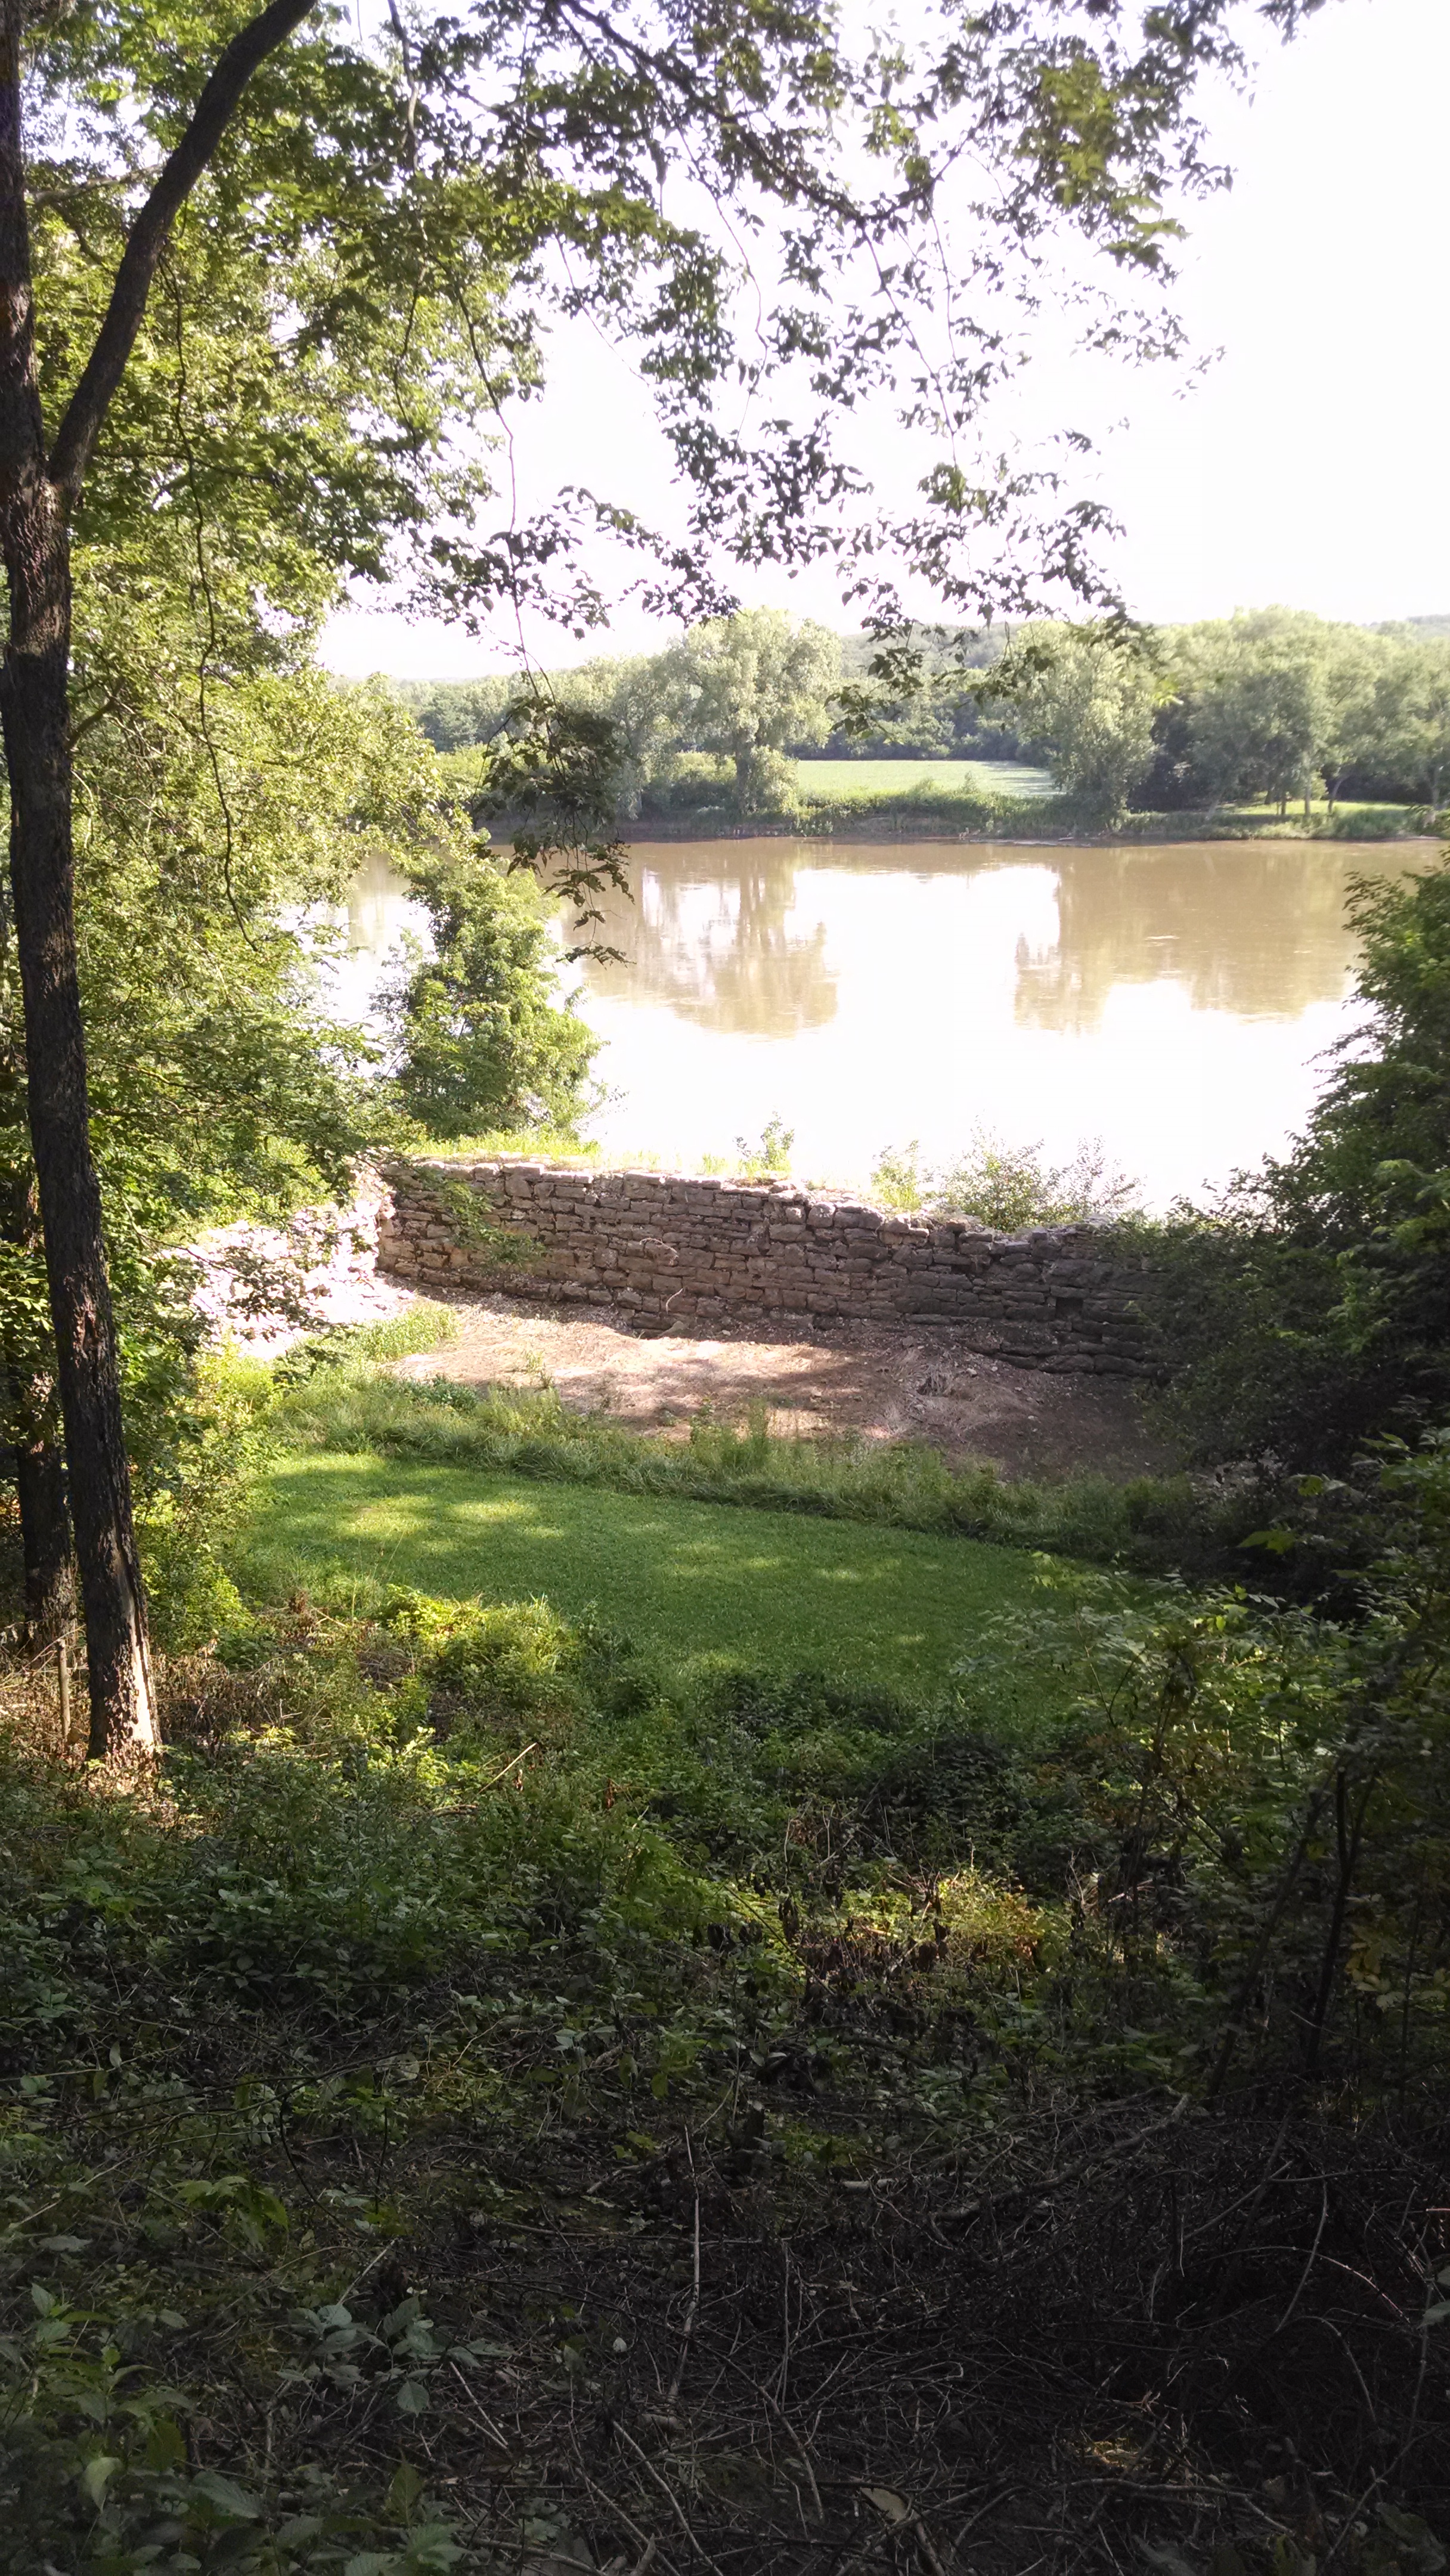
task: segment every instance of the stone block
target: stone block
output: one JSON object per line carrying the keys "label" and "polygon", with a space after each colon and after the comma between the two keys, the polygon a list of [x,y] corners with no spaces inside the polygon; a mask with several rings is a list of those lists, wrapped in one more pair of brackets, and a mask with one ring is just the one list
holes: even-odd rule
{"label": "stone block", "polygon": [[[452,1183],[464,1182],[496,1220],[545,1248],[532,1269],[508,1268],[508,1285],[570,1302],[617,1303],[627,1311],[669,1318],[765,1311],[806,1326],[814,1319],[847,1318],[957,1325],[975,1347],[1063,1373],[1145,1374],[1142,1337],[1131,1288],[1144,1266],[1141,1255],[1120,1262],[1111,1233],[1091,1226],[1028,1229],[1018,1236],[994,1236],[974,1221],[887,1215],[850,1199],[813,1199],[788,1181],[747,1183],[636,1171],[600,1172],[522,1157],[426,1165]],[[445,1208],[408,1188],[403,1174],[379,1223],[379,1271],[435,1284],[500,1285],[499,1266],[456,1240]]]}

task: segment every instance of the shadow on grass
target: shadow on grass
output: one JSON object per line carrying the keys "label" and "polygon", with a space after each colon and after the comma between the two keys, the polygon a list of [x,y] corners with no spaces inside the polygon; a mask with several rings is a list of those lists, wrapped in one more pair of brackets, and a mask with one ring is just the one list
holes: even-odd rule
{"label": "shadow on grass", "polygon": [[680,1654],[723,1651],[918,1685],[942,1680],[985,1617],[1028,1598],[1041,1570],[1025,1552],[912,1532],[586,1488],[573,1489],[448,1467],[412,1466],[378,1456],[312,1455],[289,1457],[277,1467],[239,1568],[250,1592],[264,1598],[286,1597],[302,1584],[340,1607],[364,1609],[390,1584],[407,1584],[436,1595],[504,1600],[544,1593],[566,1617],[592,1609],[634,1637]]}

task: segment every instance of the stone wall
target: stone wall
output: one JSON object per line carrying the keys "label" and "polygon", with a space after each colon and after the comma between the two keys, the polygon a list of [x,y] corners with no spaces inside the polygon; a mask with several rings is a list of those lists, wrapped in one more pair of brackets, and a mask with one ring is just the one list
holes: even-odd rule
{"label": "stone wall", "polygon": [[[1144,1262],[1108,1229],[1085,1224],[1032,1229],[1018,1236],[992,1233],[973,1223],[896,1216],[847,1198],[810,1196],[788,1182],[753,1183],[626,1170],[605,1172],[510,1157],[469,1162],[419,1162],[392,1172],[392,1207],[379,1221],[378,1270],[427,1293],[483,1289],[622,1308],[658,1330],[680,1322],[705,1328],[729,1319],[847,1321],[964,1327],[973,1347],[1026,1367],[1136,1375],[1144,1372],[1144,1337],[1133,1305]],[[465,1189],[485,1226],[525,1237],[516,1265],[496,1241],[471,1245],[457,1209]]]}

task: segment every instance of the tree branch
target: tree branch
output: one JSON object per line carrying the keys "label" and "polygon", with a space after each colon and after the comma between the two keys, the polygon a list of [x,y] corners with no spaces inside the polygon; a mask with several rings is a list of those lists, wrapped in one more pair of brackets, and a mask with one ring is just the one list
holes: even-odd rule
{"label": "tree branch", "polygon": [[280,48],[315,5],[315,0],[273,0],[225,49],[206,82],[181,141],[169,157],[130,232],[101,328],[63,419],[49,460],[48,477],[69,503],[75,502],[108,407],[127,365],[142,320],[156,268],[179,211],[216,152],[251,75],[268,56]]}

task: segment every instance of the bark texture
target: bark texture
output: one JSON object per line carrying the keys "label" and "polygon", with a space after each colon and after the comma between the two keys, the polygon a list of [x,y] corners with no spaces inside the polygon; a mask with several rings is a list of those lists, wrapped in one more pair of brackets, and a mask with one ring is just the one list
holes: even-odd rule
{"label": "bark texture", "polygon": [[38,1441],[17,1447],[16,1470],[23,1543],[25,1630],[27,1644],[34,1648],[54,1642],[68,1631],[75,1611],[74,1571],[63,1456],[55,1443]]}
{"label": "bark texture", "polygon": [[[112,397],[129,361],[158,263],[178,212],[216,150],[253,70],[299,26],[314,0],[273,0],[221,52],[186,129],[132,225],[104,320],[48,457],[35,363],[35,323],[23,152],[21,77],[25,0],[0,0],[0,545],[10,597],[10,630],[0,682],[0,718],[11,794],[10,866],[24,1009],[28,1113],[38,1186],[89,1668],[91,1755],[154,1749],[157,1733],[97,1177],[90,1150],[87,1081],[75,938],[69,678],[71,583],[69,518]],[[36,1519],[37,1581],[53,1554],[55,1488],[50,1463],[34,1455],[26,1472]]]}
{"label": "bark texture", "polygon": [[[88,1653],[92,1755],[155,1747],[156,1727],[97,1178],[90,1150],[85,1054],[76,959],[68,701],[71,590],[68,529],[61,499],[46,470],[43,424],[37,383],[20,108],[21,5],[6,0],[0,26],[0,540],[10,596],[10,631],[0,686],[0,715],[10,787],[10,867],[24,1012],[28,1111],[38,1187]],[[32,1459],[31,1497],[54,1492],[50,1471]],[[37,1548],[37,1570],[54,1552],[53,1530]]]}
{"label": "bark texture", "polygon": [[[70,579],[68,531],[35,438],[33,471],[7,474],[17,449],[11,434],[28,392],[39,431],[26,328],[18,351],[9,327],[0,338],[0,538],[10,590],[11,630],[0,688],[0,714],[11,793],[10,868],[25,1017],[28,1111],[39,1193],[88,1656],[92,1756],[99,1759],[130,1746],[153,1750],[157,1733],[97,1177],[90,1150],[86,1069],[75,943],[68,690]],[[5,146],[0,139],[0,289],[8,325],[16,308],[4,252]]]}

